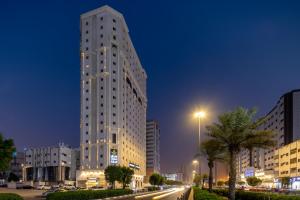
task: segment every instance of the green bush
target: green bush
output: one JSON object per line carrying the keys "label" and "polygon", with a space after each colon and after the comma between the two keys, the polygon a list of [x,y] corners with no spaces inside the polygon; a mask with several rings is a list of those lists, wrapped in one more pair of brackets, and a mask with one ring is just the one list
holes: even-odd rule
{"label": "green bush", "polygon": [[22,200],[24,199],[20,196],[16,194],[8,193],[0,193],[0,200]]}
{"label": "green bush", "polygon": [[119,196],[128,194],[132,194],[132,190],[126,189],[117,189],[115,190],[107,190],[89,191],[90,190],[84,191],[78,191],[60,192],[52,193],[48,195],[47,196],[47,200],[84,200],[97,199],[111,197]]}
{"label": "green bush", "polygon": [[[236,193],[236,200],[276,200],[300,200],[300,196],[286,195],[278,194],[274,193],[258,192],[254,192],[237,190]],[[228,197],[228,190],[224,189],[214,189],[213,192],[218,195],[226,197]]]}
{"label": "green bush", "polygon": [[205,190],[201,190],[201,189],[197,187],[193,187],[194,195],[194,200],[222,200],[223,198],[213,193],[209,193],[209,192]]}

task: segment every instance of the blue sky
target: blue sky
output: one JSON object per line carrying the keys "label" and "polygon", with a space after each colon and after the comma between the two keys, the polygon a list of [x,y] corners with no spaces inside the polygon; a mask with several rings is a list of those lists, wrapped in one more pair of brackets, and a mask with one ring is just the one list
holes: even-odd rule
{"label": "blue sky", "polygon": [[150,1],[128,0],[103,1],[99,0],[39,1],[1,1],[0,12],[0,45],[0,130],[7,137],[14,138],[19,151],[24,147],[54,145],[62,141],[75,147],[79,145],[80,92],[79,43],[79,14],[107,4],[118,10],[123,14],[128,25],[133,44],[148,75],[148,117],[159,121],[161,125],[162,169],[176,170],[182,164],[190,161],[196,148],[197,124],[190,117],[191,110],[200,105],[205,106],[210,114],[207,120],[203,121],[204,126],[214,120],[219,113],[241,106],[259,108],[259,116],[268,112],[283,93],[300,87],[300,60],[300,3],[296,1],[170,1]]}

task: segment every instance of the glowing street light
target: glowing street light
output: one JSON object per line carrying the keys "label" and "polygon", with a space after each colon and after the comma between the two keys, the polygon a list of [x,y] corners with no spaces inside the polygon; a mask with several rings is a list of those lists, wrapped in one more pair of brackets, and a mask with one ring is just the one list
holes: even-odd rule
{"label": "glowing street light", "polygon": [[[199,147],[200,149],[201,141],[201,118],[205,118],[206,117],[206,113],[203,111],[198,111],[194,113],[194,117],[198,119],[198,129],[199,143]],[[193,164],[198,164],[199,166],[199,174],[201,174],[201,170],[200,159],[199,157],[199,161],[195,160],[194,159]]]}
{"label": "glowing street light", "polygon": [[195,118],[204,118],[206,115],[207,114],[203,111],[197,111],[199,112],[195,112],[194,115]]}

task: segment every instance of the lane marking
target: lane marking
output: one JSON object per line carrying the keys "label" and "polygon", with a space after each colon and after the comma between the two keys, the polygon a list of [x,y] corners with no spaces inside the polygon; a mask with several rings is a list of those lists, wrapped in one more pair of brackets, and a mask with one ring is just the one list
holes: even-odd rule
{"label": "lane marking", "polygon": [[179,188],[175,189],[175,190],[165,194],[163,194],[152,198],[155,199],[160,199],[173,194],[184,190],[184,188]]}
{"label": "lane marking", "polygon": [[160,194],[170,192],[175,190],[173,189],[168,189],[168,190],[157,192],[143,195],[137,196],[135,196],[135,199],[138,199],[146,197],[153,196]]}

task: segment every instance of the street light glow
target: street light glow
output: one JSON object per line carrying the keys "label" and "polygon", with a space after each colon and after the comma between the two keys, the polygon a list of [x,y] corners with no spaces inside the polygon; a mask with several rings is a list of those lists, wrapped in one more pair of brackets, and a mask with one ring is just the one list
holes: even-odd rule
{"label": "street light glow", "polygon": [[193,164],[198,164],[198,161],[197,160],[193,160]]}
{"label": "street light glow", "polygon": [[203,111],[198,111],[194,113],[194,117],[197,118],[204,118],[206,115],[207,114]]}

